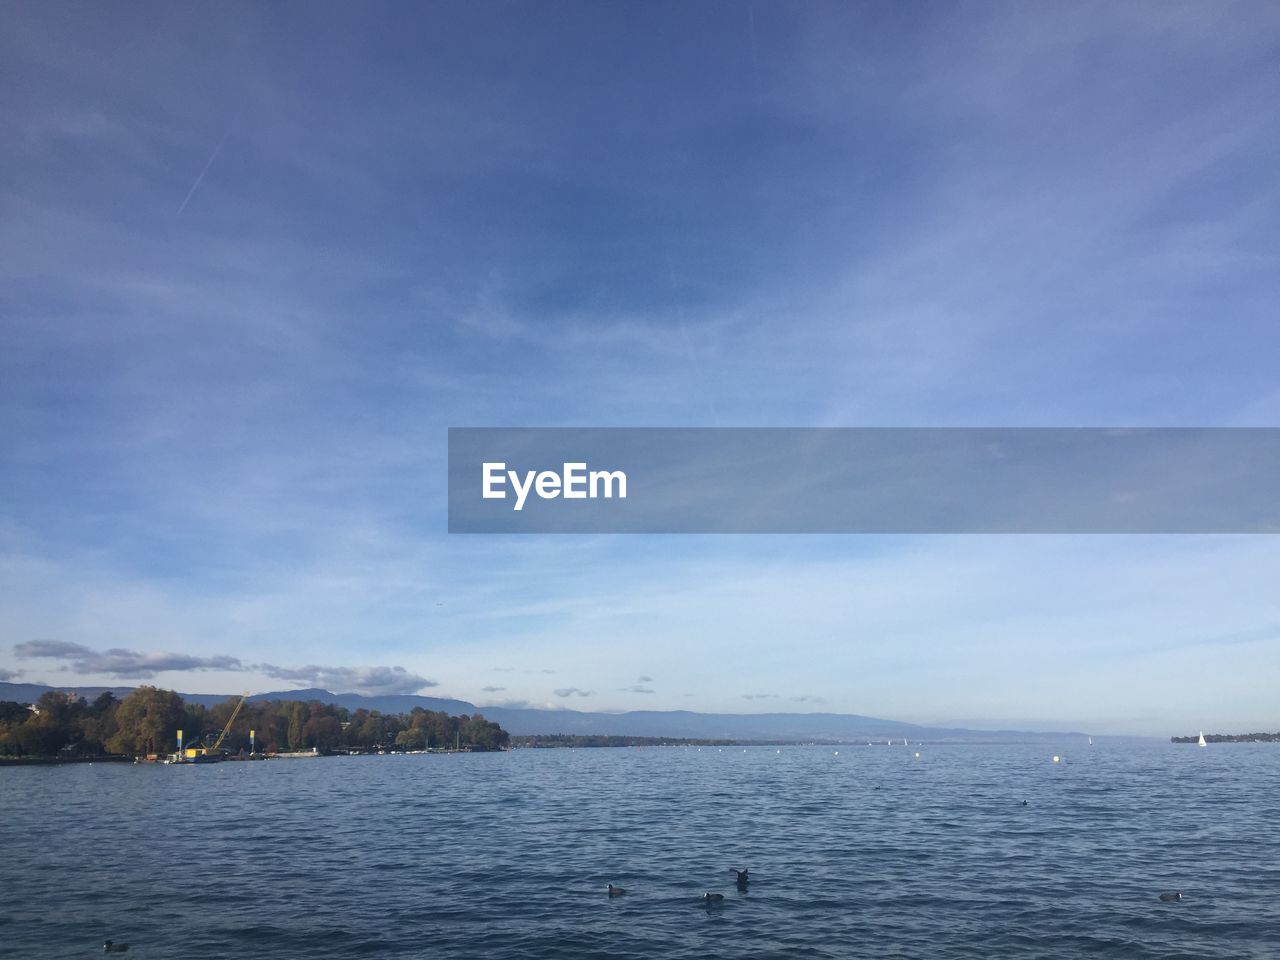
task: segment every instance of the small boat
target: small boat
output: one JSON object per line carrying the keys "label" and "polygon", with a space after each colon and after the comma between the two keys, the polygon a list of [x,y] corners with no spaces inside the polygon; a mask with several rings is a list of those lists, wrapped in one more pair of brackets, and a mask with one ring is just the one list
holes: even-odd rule
{"label": "small boat", "polygon": [[1092,746],[1093,744],[1092,738],[1090,735],[1088,738],[1088,745]]}
{"label": "small boat", "polygon": [[1203,747],[1208,746],[1204,736],[1202,730],[1199,735],[1198,746]]}

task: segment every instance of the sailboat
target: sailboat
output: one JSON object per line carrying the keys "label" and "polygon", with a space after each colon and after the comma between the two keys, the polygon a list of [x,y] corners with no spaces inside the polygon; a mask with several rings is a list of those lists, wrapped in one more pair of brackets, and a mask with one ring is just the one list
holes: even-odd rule
{"label": "sailboat", "polygon": [[1203,734],[1202,730],[1199,735],[1198,746],[1203,747],[1207,746],[1207,743]]}
{"label": "sailboat", "polygon": [[1088,739],[1088,745],[1092,746],[1093,742],[1091,736],[1089,736]]}

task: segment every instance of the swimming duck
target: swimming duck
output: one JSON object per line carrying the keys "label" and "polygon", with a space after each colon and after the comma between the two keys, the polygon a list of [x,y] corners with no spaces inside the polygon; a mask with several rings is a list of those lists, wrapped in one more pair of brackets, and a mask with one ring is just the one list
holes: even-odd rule
{"label": "swimming duck", "polygon": [[613,897],[622,895],[626,893],[624,888],[617,887],[610,883],[608,885],[608,896]]}
{"label": "swimming duck", "polygon": [[1183,898],[1180,892],[1167,892],[1159,894],[1159,900],[1165,902],[1174,902],[1181,901]]}
{"label": "swimming duck", "polygon": [[106,940],[103,946],[103,951],[106,953],[122,953],[128,951],[128,944],[116,943],[110,940]]}
{"label": "swimming duck", "polygon": [[703,894],[702,898],[706,903],[724,901],[724,895],[716,893],[707,892]]}

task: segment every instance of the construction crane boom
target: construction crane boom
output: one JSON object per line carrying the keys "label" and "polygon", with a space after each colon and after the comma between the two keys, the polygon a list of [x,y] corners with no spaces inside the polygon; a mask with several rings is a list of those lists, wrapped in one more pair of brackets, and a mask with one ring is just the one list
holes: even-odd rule
{"label": "construction crane boom", "polygon": [[245,692],[240,701],[236,706],[226,724],[212,747],[205,752],[211,754],[217,752],[244,704],[249,696],[249,692]]}

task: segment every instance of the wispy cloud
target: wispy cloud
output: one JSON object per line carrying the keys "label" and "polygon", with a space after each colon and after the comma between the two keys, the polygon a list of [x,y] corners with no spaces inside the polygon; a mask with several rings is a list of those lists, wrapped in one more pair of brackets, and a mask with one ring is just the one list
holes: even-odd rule
{"label": "wispy cloud", "polygon": [[0,681],[11,681],[20,677],[22,672],[0,668]]}
{"label": "wispy cloud", "polygon": [[503,692],[508,688],[501,686],[494,686],[490,685],[482,688],[483,692],[490,693]]}
{"label": "wispy cloud", "polygon": [[779,694],[765,693],[750,693],[748,694],[743,694],[741,698],[748,700],[752,700],[775,699],[779,698]]}
{"label": "wispy cloud", "polygon": [[554,695],[561,698],[578,697],[587,697],[593,695],[594,691],[581,689],[574,687],[568,687],[566,688],[559,688],[553,691]]}
{"label": "wispy cloud", "polygon": [[641,684],[636,684],[628,687],[618,688],[620,692],[625,692],[641,694],[654,694],[656,690],[646,687]]}

